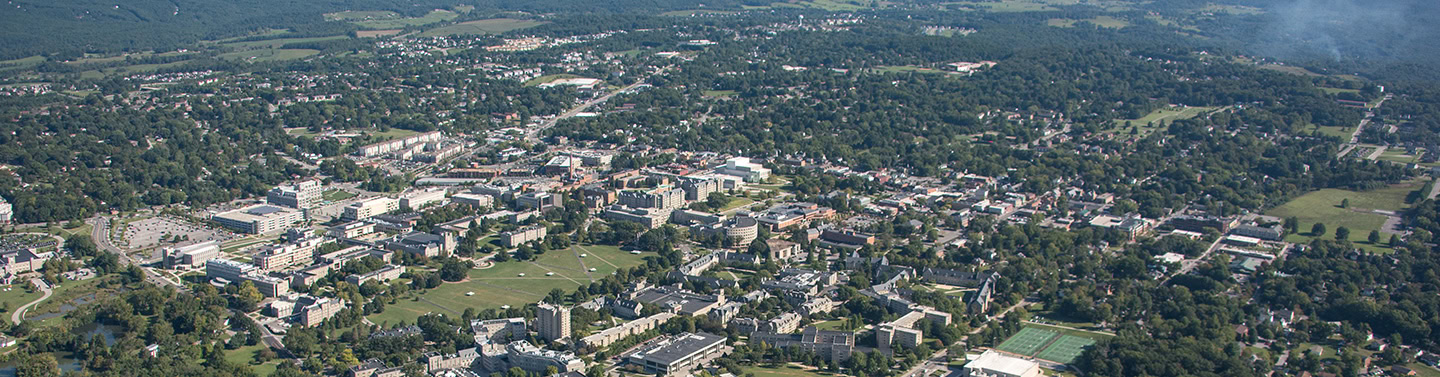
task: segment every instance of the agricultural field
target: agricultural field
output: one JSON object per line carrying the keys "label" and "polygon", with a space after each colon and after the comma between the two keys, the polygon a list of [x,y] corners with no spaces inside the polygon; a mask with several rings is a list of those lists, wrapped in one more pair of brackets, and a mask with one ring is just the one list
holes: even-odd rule
{"label": "agricultural field", "polygon": [[1090,22],[1101,27],[1115,29],[1127,27],[1131,24],[1127,21],[1109,16],[1098,16],[1093,18],[1077,20],[1062,18],[1054,18],[1047,21],[1048,26],[1061,27],[1072,27],[1082,21]]}
{"label": "agricultural field", "polygon": [[390,15],[375,16],[359,19],[349,19],[349,23],[368,29],[398,29],[410,26],[418,26],[431,24],[453,20],[460,15],[454,11],[436,9],[420,17],[403,17],[392,12],[383,12]]}
{"label": "agricultural field", "polygon": [[217,58],[231,60],[239,60],[249,62],[264,62],[290,60],[300,59],[312,56],[320,53],[320,51],[311,49],[263,49],[259,50],[238,51],[218,55]]}
{"label": "agricultural field", "polygon": [[497,34],[536,26],[546,23],[539,21],[505,18],[496,18],[463,22],[433,29],[417,34],[421,38],[427,37],[457,35],[474,35]]}
{"label": "agricultural field", "polygon": [[385,312],[369,316],[371,321],[377,323],[413,322],[419,315],[434,312],[458,315],[467,308],[486,309],[507,305],[516,307],[537,302],[547,295],[552,289],[560,289],[568,294],[579,286],[588,284],[614,272],[620,268],[642,265],[644,255],[636,255],[613,246],[593,245],[577,245],[568,249],[548,251],[532,261],[512,261],[497,263],[493,267],[471,270],[467,280],[445,283],[414,298],[405,298],[385,307]]}

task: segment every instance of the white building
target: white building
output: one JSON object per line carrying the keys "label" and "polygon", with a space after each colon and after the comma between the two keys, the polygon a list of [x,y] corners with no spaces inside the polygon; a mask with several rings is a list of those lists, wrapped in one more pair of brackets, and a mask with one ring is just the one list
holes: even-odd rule
{"label": "white building", "polygon": [[1037,377],[1042,375],[1038,363],[1007,356],[993,350],[989,350],[983,353],[977,358],[966,364],[962,370],[966,376],[975,377]]}
{"label": "white building", "polygon": [[315,206],[322,200],[323,192],[323,184],[318,180],[311,179],[297,182],[291,185],[284,185],[273,188],[267,192],[267,203],[276,205],[299,209],[307,209]]}
{"label": "white building", "polygon": [[771,174],[771,170],[760,165],[751,162],[749,158],[743,157],[736,157],[727,160],[726,164],[716,169],[717,174],[733,176],[741,178],[747,182],[762,182],[769,178]]}
{"label": "white building", "polygon": [[407,211],[415,211],[433,203],[441,202],[445,200],[446,191],[442,189],[432,189],[413,193],[400,199],[399,203],[399,207]]}
{"label": "white building", "polygon": [[244,233],[259,234],[286,229],[292,225],[304,220],[303,212],[269,205],[254,205],[236,210],[220,213],[212,216],[212,220],[222,225]]}
{"label": "white building", "polygon": [[398,210],[400,205],[399,200],[383,197],[378,197],[364,200],[350,204],[343,208],[342,217],[347,220],[360,220],[391,212]]}
{"label": "white building", "polygon": [[12,222],[13,214],[13,209],[12,204],[9,203],[2,198],[0,198],[0,223],[8,223]]}

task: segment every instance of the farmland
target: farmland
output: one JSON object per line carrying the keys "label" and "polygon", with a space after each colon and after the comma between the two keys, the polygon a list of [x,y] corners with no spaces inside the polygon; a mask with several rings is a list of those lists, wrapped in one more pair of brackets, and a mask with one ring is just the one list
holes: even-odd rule
{"label": "farmland", "polygon": [[537,26],[546,23],[539,21],[505,18],[495,18],[463,22],[433,29],[417,34],[421,38],[426,37],[460,35],[477,35],[498,34],[510,31]]}

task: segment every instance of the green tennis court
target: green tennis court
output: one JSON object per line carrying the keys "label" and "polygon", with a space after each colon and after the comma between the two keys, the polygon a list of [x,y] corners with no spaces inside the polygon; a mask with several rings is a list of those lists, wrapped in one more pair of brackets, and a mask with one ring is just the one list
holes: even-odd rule
{"label": "green tennis court", "polygon": [[1060,334],[1052,331],[1026,327],[1000,344],[996,348],[1002,351],[1025,356],[1034,356]]}
{"label": "green tennis court", "polygon": [[1059,363],[1068,364],[1072,362],[1088,347],[1094,344],[1096,340],[1069,335],[1062,335],[1055,341],[1035,355],[1036,358],[1047,360]]}

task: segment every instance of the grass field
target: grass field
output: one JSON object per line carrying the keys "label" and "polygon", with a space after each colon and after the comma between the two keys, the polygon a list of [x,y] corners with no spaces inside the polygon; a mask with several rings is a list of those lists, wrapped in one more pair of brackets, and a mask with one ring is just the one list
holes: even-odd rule
{"label": "grass field", "polygon": [[1060,333],[1029,324],[997,346],[999,350],[1015,354],[1034,357],[1064,364],[1070,363],[1087,347],[1094,344],[1096,340],[1091,338]]}
{"label": "grass field", "polygon": [[756,377],[813,377],[832,376],[832,374],[806,370],[794,365],[787,365],[777,368],[764,367],[760,366],[750,366],[743,369],[746,375],[752,374]]}
{"label": "grass field", "polygon": [[232,60],[240,60],[250,62],[264,62],[300,59],[318,54],[321,51],[310,49],[262,49],[260,50],[237,51],[218,55],[217,58]]}
{"label": "grass field", "polygon": [[[49,299],[37,304],[25,313],[27,318],[50,313],[60,313],[64,306],[73,305],[72,301],[82,297],[93,295],[97,297],[116,292],[116,285],[112,285],[112,288],[99,288],[101,282],[119,280],[118,276],[111,275],[80,281],[68,281],[60,283]],[[94,298],[90,298],[89,303],[94,303]]]}
{"label": "grass field", "polygon": [[1138,137],[1145,137],[1154,132],[1164,132],[1165,128],[1159,123],[1192,118],[1208,112],[1217,110],[1217,107],[1166,107],[1152,111],[1139,119],[1120,119],[1114,121],[1115,127],[1113,133],[1129,135],[1129,128],[1124,126],[1127,121],[1138,130]]}
{"label": "grass field", "polygon": [[[1325,237],[1333,237],[1334,230],[1343,225],[1350,230],[1350,240],[1355,241],[1365,240],[1371,230],[1380,230],[1385,221],[1385,216],[1367,211],[1372,209],[1399,211],[1407,207],[1405,200],[1407,195],[1421,186],[1422,182],[1409,182],[1375,190],[1362,192],[1334,189],[1324,189],[1308,193],[1270,210],[1265,214],[1282,218],[1297,217],[1300,223],[1299,234],[1290,234],[1286,240],[1292,242],[1308,242],[1311,238],[1308,233],[1312,226],[1317,222],[1326,224],[1328,234]],[[1339,208],[1340,204],[1345,199],[1349,200],[1350,208]],[[1389,240],[1389,235],[1382,232],[1382,238]]]}
{"label": "grass field", "polygon": [[225,351],[225,359],[232,363],[249,366],[255,372],[257,376],[267,376],[274,372],[278,367],[279,361],[272,361],[262,364],[253,364],[255,353],[266,347],[262,343],[252,346],[247,346],[231,350]]}
{"label": "grass field", "polygon": [[1353,127],[1327,126],[1317,126],[1314,127],[1313,131],[1317,131],[1325,135],[1339,137],[1343,143],[1349,143],[1353,138]]}
{"label": "grass field", "polygon": [[737,94],[737,92],[733,90],[705,90],[702,94],[709,97],[729,97],[733,96]]}
{"label": "grass field", "polygon": [[949,73],[948,72],[936,69],[911,66],[879,66],[873,69],[874,71],[884,73],[916,73],[939,74]]}
{"label": "grass field", "polygon": [[419,131],[397,128],[392,128],[387,131],[368,131],[365,133],[375,138],[386,140],[390,140],[418,135]]}
{"label": "grass field", "polygon": [[497,34],[515,30],[537,26],[546,23],[539,21],[504,18],[496,18],[463,22],[428,30],[417,35],[419,37],[427,37],[472,34]]}
{"label": "grass field", "polygon": [[390,29],[388,30],[367,30],[357,31],[357,37],[362,38],[375,38],[399,34],[404,30],[398,29]]}
{"label": "grass field", "polygon": [[1304,76],[1324,76],[1324,75],[1310,71],[1307,69],[1301,67],[1281,65],[1271,64],[1260,65],[1259,68],[1264,69]]}
{"label": "grass field", "polygon": [[1098,16],[1093,18],[1077,20],[1062,18],[1054,18],[1047,21],[1047,25],[1058,27],[1072,27],[1076,24],[1082,21],[1086,21],[1105,28],[1117,29],[1126,27],[1130,25],[1129,21],[1108,16]]}
{"label": "grass field", "polygon": [[0,291],[0,301],[7,310],[5,313],[18,309],[18,308],[43,296],[41,292],[37,291],[33,292],[26,292],[26,283],[20,283],[4,287],[9,289],[9,291]]}
{"label": "grass field", "polygon": [[850,331],[855,330],[847,327],[844,319],[838,319],[836,320],[831,320],[823,322],[819,322],[814,324],[818,329],[823,330]]}
{"label": "grass field", "polygon": [[322,195],[322,199],[329,201],[338,201],[347,199],[357,196],[355,194],[341,190],[335,189],[325,191]]}
{"label": "grass field", "polygon": [[[511,261],[497,264],[492,268],[471,270],[466,281],[446,283],[421,295],[416,299],[403,299],[392,305],[388,305],[383,313],[368,316],[374,322],[397,323],[401,321],[412,323],[417,316],[433,312],[458,315],[466,308],[497,308],[503,305],[518,306],[537,302],[553,289],[560,289],[568,294],[576,288],[610,274],[621,268],[642,265],[644,255],[635,255],[614,246],[578,245],[568,249],[548,251],[533,261]],[[474,292],[474,296],[466,296],[470,292]]]}

